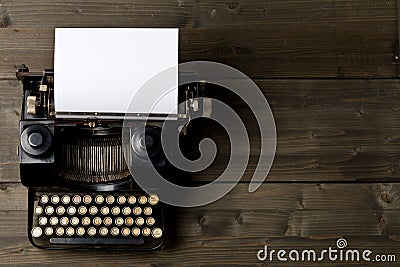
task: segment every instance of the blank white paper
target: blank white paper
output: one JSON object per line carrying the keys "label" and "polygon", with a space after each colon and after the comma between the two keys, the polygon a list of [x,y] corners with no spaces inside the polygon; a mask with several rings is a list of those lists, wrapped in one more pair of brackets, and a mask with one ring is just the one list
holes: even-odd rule
{"label": "blank white paper", "polygon": [[[158,100],[151,113],[156,114],[164,114],[177,113],[178,93],[178,29],[130,28],[57,28],[55,32],[54,75],[54,102],[56,114],[60,112],[125,113],[132,99],[138,91],[150,78],[167,69],[174,68],[165,79],[165,84],[172,85],[162,89],[163,97]],[[139,102],[148,104],[131,107],[128,112],[141,113],[149,113],[146,107],[156,103],[146,103],[150,101],[154,102],[154,98],[141,94],[137,94],[141,97]]]}

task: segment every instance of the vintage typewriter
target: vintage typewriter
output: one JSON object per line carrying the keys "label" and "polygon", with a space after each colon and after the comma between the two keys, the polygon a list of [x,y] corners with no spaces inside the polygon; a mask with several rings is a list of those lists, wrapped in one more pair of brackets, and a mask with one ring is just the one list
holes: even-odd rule
{"label": "vintage typewriter", "polygon": [[[101,248],[151,250],[160,247],[165,240],[166,232],[163,205],[159,200],[156,189],[153,194],[147,194],[136,185],[130,173],[124,158],[124,149],[121,134],[123,126],[121,116],[80,116],[80,118],[59,118],[56,113],[54,98],[54,71],[48,68],[42,73],[31,73],[25,65],[20,65],[17,72],[17,77],[23,83],[23,96],[20,126],[20,139],[19,152],[21,181],[29,190],[28,235],[32,244],[41,248]],[[141,121],[136,125],[134,119],[131,128],[133,136],[136,132],[145,133],[140,136],[135,136],[130,154],[131,160],[140,160],[145,152],[151,160],[151,164],[161,171],[170,167],[160,146],[160,134],[162,123],[158,120],[148,120],[144,126]],[[199,96],[199,83],[179,87],[179,102]],[[187,114],[192,110],[188,107],[180,113]]]}

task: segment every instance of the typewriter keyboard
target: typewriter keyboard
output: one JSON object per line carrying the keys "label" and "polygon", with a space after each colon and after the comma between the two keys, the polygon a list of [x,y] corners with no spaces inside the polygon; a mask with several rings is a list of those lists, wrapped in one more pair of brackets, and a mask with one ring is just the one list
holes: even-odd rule
{"label": "typewriter keyboard", "polygon": [[149,195],[142,193],[125,192],[101,193],[78,193],[74,192],[64,193],[35,192],[33,198],[32,213],[30,225],[30,237],[32,242],[39,247],[50,248],[87,247],[103,248],[101,247],[139,249],[153,249],[159,247],[163,242],[163,221],[162,208],[157,195]]}

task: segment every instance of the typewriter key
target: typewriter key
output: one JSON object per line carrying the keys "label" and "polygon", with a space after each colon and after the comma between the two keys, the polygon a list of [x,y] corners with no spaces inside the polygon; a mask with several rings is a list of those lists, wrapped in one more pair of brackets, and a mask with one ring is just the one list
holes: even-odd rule
{"label": "typewriter key", "polygon": [[129,236],[130,232],[130,230],[128,228],[124,227],[123,229],[122,227],[121,234],[124,236]]}
{"label": "typewriter key", "polygon": [[149,204],[154,205],[156,205],[159,201],[159,199],[157,195],[150,195],[148,200]]}
{"label": "typewriter key", "polygon": [[40,198],[40,202],[43,204],[47,204],[49,200],[49,197],[46,195],[42,195]]}
{"label": "typewriter key", "polygon": [[85,229],[82,227],[78,227],[76,231],[77,235],[80,236],[84,235],[85,233]]}
{"label": "typewriter key", "polygon": [[58,195],[53,195],[51,198],[51,202],[54,204],[58,204],[60,199]]}
{"label": "typewriter key", "polygon": [[117,203],[122,205],[123,204],[127,201],[126,200],[125,196],[119,196],[117,199]]}
{"label": "typewriter key", "polygon": [[122,210],[122,214],[125,215],[129,215],[131,212],[131,208],[129,207],[124,207]]}
{"label": "typewriter key", "polygon": [[65,208],[63,206],[59,206],[58,208],[57,206],[56,213],[59,215],[63,215],[65,212]]}
{"label": "typewriter key", "polygon": [[90,222],[91,222],[89,217],[83,217],[82,220],[82,225],[86,226],[90,224]]}
{"label": "typewriter key", "polygon": [[89,214],[93,215],[97,214],[98,210],[96,206],[91,206],[89,209]]}
{"label": "typewriter key", "polygon": [[147,215],[151,215],[152,213],[152,208],[150,207],[145,207],[143,211],[144,214]]}
{"label": "typewriter key", "polygon": [[133,222],[133,218],[129,217],[128,216],[125,220],[125,225],[130,226],[132,225],[134,221]]}
{"label": "typewriter key", "polygon": [[139,203],[143,205],[144,204],[147,202],[147,197],[145,196],[140,196],[138,200]]}
{"label": "typewriter key", "polygon": [[114,215],[118,215],[120,212],[120,208],[116,206],[114,206],[111,211],[112,214]]}
{"label": "typewriter key", "polygon": [[74,232],[74,228],[70,227],[69,226],[66,230],[66,234],[69,236],[72,236],[73,235],[75,231]]}
{"label": "typewriter key", "polygon": [[92,200],[91,196],[89,195],[85,195],[83,198],[83,203],[86,204],[90,204]]}
{"label": "typewriter key", "polygon": [[32,236],[36,238],[41,236],[42,234],[42,229],[39,227],[34,227],[31,231]]}
{"label": "typewriter key", "polygon": [[104,201],[104,197],[101,195],[97,195],[95,199],[95,202],[98,204],[102,204]]}
{"label": "typewriter key", "polygon": [[115,225],[119,226],[123,225],[124,221],[121,217],[117,217],[115,220]]}
{"label": "typewriter key", "polygon": [[66,217],[62,217],[60,220],[60,224],[64,226],[65,226],[69,223],[69,219]]}
{"label": "typewriter key", "polygon": [[72,202],[75,204],[79,204],[81,201],[81,196],[77,195],[74,195],[72,199]]}
{"label": "typewriter key", "polygon": [[109,207],[105,206],[104,205],[101,209],[101,214],[104,215],[108,215],[109,213]]}
{"label": "typewriter key", "polygon": [[128,200],[128,203],[132,205],[133,203],[134,205],[136,201],[136,197],[134,196],[129,196],[127,202]]}
{"label": "typewriter key", "polygon": [[54,210],[55,209],[51,206],[47,206],[45,209],[45,213],[48,215],[49,215],[53,214]]}
{"label": "typewriter key", "polygon": [[78,209],[78,213],[81,215],[82,215],[86,214],[87,210],[88,209],[84,206],[80,206]]}
{"label": "typewriter key", "polygon": [[103,236],[106,236],[108,233],[108,229],[105,227],[101,227],[99,230],[99,234]]}
{"label": "typewriter key", "polygon": [[70,196],[66,195],[65,194],[62,198],[62,203],[65,204],[69,204],[70,200]]}
{"label": "typewriter key", "polygon": [[56,228],[56,233],[58,236],[62,236],[64,233],[64,229],[65,228],[60,227]]}
{"label": "typewriter key", "polygon": [[43,225],[42,226],[47,224],[47,218],[45,217],[40,217],[38,221],[39,225]]}
{"label": "typewriter key", "polygon": [[110,217],[106,217],[106,219],[105,217],[103,221],[104,225],[108,226],[112,224],[112,219]]}
{"label": "typewriter key", "polygon": [[114,196],[110,195],[106,197],[106,203],[109,204],[113,204],[115,199]]}
{"label": "typewriter key", "polygon": [[110,233],[114,236],[118,235],[119,233],[119,229],[117,227],[113,227],[112,229],[111,227]]}
{"label": "typewriter key", "polygon": [[148,217],[146,220],[146,224],[149,226],[150,226],[154,225],[155,221],[156,220],[152,217]]}
{"label": "typewriter key", "polygon": [[49,236],[53,234],[53,228],[49,227],[46,227],[45,229],[45,233],[48,237]]}
{"label": "typewriter key", "polygon": [[142,217],[138,217],[137,219],[136,217],[135,223],[136,221],[136,225],[141,226],[144,224],[144,219]]}
{"label": "typewriter key", "polygon": [[162,230],[159,228],[154,228],[152,231],[152,236],[155,238],[160,238],[162,235]]}
{"label": "typewriter key", "polygon": [[40,206],[36,206],[38,207],[35,207],[35,214],[38,215],[42,214],[43,210],[44,209]]}
{"label": "typewriter key", "polygon": [[58,223],[58,218],[56,217],[51,217],[49,221],[50,225],[57,225]]}
{"label": "typewriter key", "polygon": [[149,236],[151,232],[150,228],[146,227],[142,229],[142,232],[143,236]]}
{"label": "typewriter key", "polygon": [[87,232],[89,234],[87,235],[94,236],[96,233],[96,229],[94,227],[90,227]]}
{"label": "typewriter key", "polygon": [[132,234],[135,236],[139,236],[140,234],[140,229],[136,227],[135,226],[132,230]]}
{"label": "typewriter key", "polygon": [[98,226],[102,223],[102,219],[99,217],[95,217],[93,220],[93,224],[96,226]]}
{"label": "typewriter key", "polygon": [[73,206],[69,206],[67,209],[67,213],[70,215],[74,215],[76,212],[76,208]]}
{"label": "typewriter key", "polygon": [[140,215],[142,211],[143,210],[139,207],[134,207],[133,212],[134,215]]}
{"label": "typewriter key", "polygon": [[74,226],[78,225],[79,223],[79,219],[76,217],[72,217],[70,221],[70,224]]}

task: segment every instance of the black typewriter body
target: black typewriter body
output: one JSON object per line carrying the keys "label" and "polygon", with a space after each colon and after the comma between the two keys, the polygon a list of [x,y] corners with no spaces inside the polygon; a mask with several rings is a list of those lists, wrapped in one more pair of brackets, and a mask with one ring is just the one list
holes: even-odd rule
{"label": "black typewriter body", "polygon": [[[163,204],[159,201],[156,188],[153,194],[147,194],[136,185],[130,173],[124,158],[121,133],[123,126],[122,119],[99,119],[100,115],[80,120],[72,119],[59,119],[55,116],[53,100],[53,70],[46,70],[42,73],[30,73],[27,66],[23,65],[18,68],[17,77],[23,83],[23,96],[20,126],[20,135],[21,139],[18,152],[20,159],[20,174],[23,185],[29,188],[28,236],[32,244],[40,248],[53,249],[81,249],[92,248],[146,250],[152,250],[161,247],[165,240],[166,233]],[[135,132],[135,127],[145,127],[144,136],[136,136],[137,144],[130,155],[131,160],[142,161],[142,153],[146,153],[152,162],[143,162],[143,167],[150,163],[162,172],[169,167],[160,144],[161,122],[148,120],[144,126],[142,121],[132,123],[132,131]],[[183,93],[178,99],[187,99],[188,95],[193,96],[197,89],[196,85]]]}

